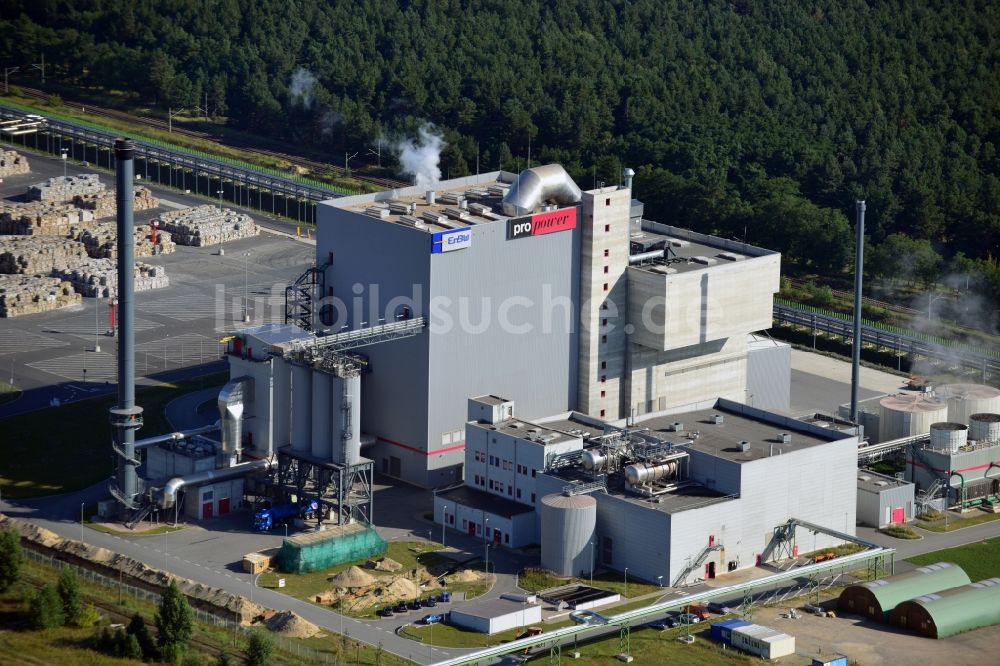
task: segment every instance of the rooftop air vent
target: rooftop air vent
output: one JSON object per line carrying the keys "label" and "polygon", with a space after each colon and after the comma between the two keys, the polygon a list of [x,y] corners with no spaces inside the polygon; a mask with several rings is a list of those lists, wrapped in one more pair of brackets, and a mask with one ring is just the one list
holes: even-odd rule
{"label": "rooftop air vent", "polygon": [[867,482],[871,480],[871,477],[867,475],[859,475],[858,479],[863,482]]}
{"label": "rooftop air vent", "polygon": [[791,433],[778,433],[778,440],[782,443],[786,444],[791,442]]}
{"label": "rooftop air vent", "polygon": [[436,202],[436,194],[434,190],[428,190],[425,194],[425,201],[427,205],[434,205]]}
{"label": "rooftop air vent", "polygon": [[718,425],[723,424],[724,420],[723,415],[719,414],[713,414],[710,418],[711,423]]}
{"label": "rooftop air vent", "polygon": [[750,442],[746,440],[742,440],[738,443],[740,451],[745,453],[750,451]]}
{"label": "rooftop air vent", "polygon": [[683,428],[683,423],[678,422],[674,422],[671,426],[671,430],[674,432],[679,432],[684,429]]}
{"label": "rooftop air vent", "polygon": [[691,262],[703,265],[713,265],[717,263],[716,259],[700,255],[699,256],[695,256],[690,259]]}
{"label": "rooftop air vent", "polygon": [[456,205],[465,198],[463,194],[453,192],[446,192],[437,197],[437,199],[440,203],[450,205]]}
{"label": "rooftop air vent", "polygon": [[377,206],[365,208],[365,214],[369,216],[378,218],[382,219],[386,219],[389,217],[390,211],[388,208]]}

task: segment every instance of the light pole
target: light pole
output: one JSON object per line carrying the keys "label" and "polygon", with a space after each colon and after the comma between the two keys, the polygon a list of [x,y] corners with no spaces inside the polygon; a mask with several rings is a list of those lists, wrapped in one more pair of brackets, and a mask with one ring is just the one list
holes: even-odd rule
{"label": "light pole", "polygon": [[9,89],[8,80],[10,74],[17,72],[21,68],[17,67],[4,67],[4,93],[7,94],[9,93]]}
{"label": "light pole", "polygon": [[248,298],[248,257],[252,254],[248,251],[244,253],[245,279],[244,308],[244,314],[243,319],[244,323],[249,323]]}
{"label": "light pole", "polygon": [[255,575],[252,572],[250,575],[250,602],[253,603],[253,590],[257,583],[256,582],[260,575],[264,574],[263,570]]}
{"label": "light pole", "polygon": [[[223,240],[223,224],[220,220],[219,241],[218,256],[224,256],[224,250],[222,246]],[[222,203],[223,189],[216,190],[219,197],[219,210],[221,215],[223,206]]]}
{"label": "light pole", "polygon": [[443,505],[442,508],[443,509],[442,514],[442,546],[446,545],[445,544],[445,536],[447,517],[447,505]]}
{"label": "light pole", "polygon": [[628,567],[624,567],[624,595],[626,598],[628,597],[627,592],[627,577]]}
{"label": "light pole", "polygon": [[99,295],[95,295],[95,339],[94,352],[97,353],[102,352],[99,344],[99,307],[100,299]]}
{"label": "light pole", "polygon": [[80,509],[80,539],[82,543],[84,539],[84,512],[85,502],[81,502]]}
{"label": "light pole", "polygon": [[64,148],[60,149],[62,163],[64,168],[64,179],[67,175],[67,157],[68,149]]}
{"label": "light pole", "polygon": [[932,320],[932,307],[933,303],[940,299],[944,298],[949,294],[941,293],[936,296],[929,292],[928,295],[928,308],[927,317],[929,321]]}
{"label": "light pole", "polygon": [[662,583],[663,575],[661,575],[657,577],[658,585],[661,589],[663,587]]}
{"label": "light pole", "polygon": [[484,567],[487,574],[489,573],[489,567],[488,554],[489,540],[488,536],[489,534],[488,525],[489,519],[487,516],[484,520]]}
{"label": "light pole", "polygon": [[590,542],[590,581],[591,587],[593,584],[594,560],[594,548],[595,546],[593,538]]}

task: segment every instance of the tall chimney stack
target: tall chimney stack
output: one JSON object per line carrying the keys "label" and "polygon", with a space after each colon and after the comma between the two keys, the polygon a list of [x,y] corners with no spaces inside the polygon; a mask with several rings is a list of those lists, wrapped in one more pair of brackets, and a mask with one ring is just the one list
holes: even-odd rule
{"label": "tall chimney stack", "polygon": [[116,172],[118,323],[119,332],[117,366],[118,382],[117,405],[109,410],[113,434],[113,445],[117,460],[116,474],[110,488],[112,495],[119,501],[122,521],[127,523],[135,511],[140,508],[137,498],[139,493],[137,471],[139,462],[135,454],[135,431],[142,426],[142,408],[135,405],[134,322],[134,230],[133,207],[134,144],[130,139],[118,138],[115,142]]}
{"label": "tall chimney stack", "polygon": [[860,374],[861,330],[862,308],[862,282],[864,254],[864,237],[866,202],[859,199],[856,203],[856,240],[854,302],[854,315],[852,362],[852,369],[850,418],[853,423],[858,423],[858,401]]}

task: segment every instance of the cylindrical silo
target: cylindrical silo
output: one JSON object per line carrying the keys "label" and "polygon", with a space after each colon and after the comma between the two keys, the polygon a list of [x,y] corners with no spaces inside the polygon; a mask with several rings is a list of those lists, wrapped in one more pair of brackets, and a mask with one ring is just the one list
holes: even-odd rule
{"label": "cylindrical silo", "polygon": [[594,563],[593,554],[596,520],[597,500],[589,495],[572,495],[552,494],[542,498],[540,518],[541,524],[541,566],[561,576],[579,575],[583,572],[589,572]]}
{"label": "cylindrical silo", "polygon": [[948,402],[948,421],[965,424],[969,424],[971,415],[979,413],[1000,413],[1000,389],[991,386],[979,384],[946,384],[937,389],[937,394]]}
{"label": "cylindrical silo", "polygon": [[332,427],[333,439],[332,458],[333,462],[349,465],[357,464],[360,458],[360,374],[347,377],[333,377],[333,390]]}
{"label": "cylindrical silo", "polygon": [[314,369],[312,373],[312,432],[311,451],[313,456],[327,462],[331,459],[332,441],[331,412],[334,406],[332,396],[332,382],[334,377],[329,373]]}
{"label": "cylindrical silo", "polygon": [[967,436],[969,428],[965,424],[950,422],[937,422],[930,425],[930,442],[933,449],[952,453],[956,453],[963,446],[967,443]]}
{"label": "cylindrical silo", "polygon": [[947,421],[948,405],[945,401],[923,394],[898,394],[883,398],[880,403],[879,441],[883,442],[895,439],[929,433],[931,423]]}
{"label": "cylindrical silo", "polygon": [[[276,449],[286,446],[290,443],[290,421],[292,412],[291,405],[291,367],[289,363],[279,356],[271,356],[273,380],[272,394],[273,398],[273,407],[271,415],[273,424],[272,449]],[[267,451],[268,456],[272,455],[274,451]]]}
{"label": "cylindrical silo", "polygon": [[1000,442],[1000,413],[978,413],[970,415],[970,427],[968,437],[970,440],[986,442]]}
{"label": "cylindrical silo", "polygon": [[312,389],[311,368],[305,365],[293,364],[292,369],[292,406],[291,445],[293,450],[300,452],[307,452],[311,451],[312,431]]}

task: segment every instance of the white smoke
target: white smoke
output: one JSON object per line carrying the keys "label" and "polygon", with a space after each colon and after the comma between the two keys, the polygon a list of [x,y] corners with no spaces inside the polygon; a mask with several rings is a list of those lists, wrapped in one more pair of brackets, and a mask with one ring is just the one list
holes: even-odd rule
{"label": "white smoke", "polygon": [[437,132],[433,126],[425,125],[418,130],[418,140],[406,139],[401,141],[395,146],[399,153],[399,160],[401,167],[401,172],[414,177],[414,184],[422,188],[431,189],[436,187],[441,177],[441,173],[439,165],[441,152],[445,145],[443,137]]}
{"label": "white smoke", "polygon": [[313,89],[317,81],[317,77],[303,67],[300,67],[293,72],[289,86],[289,93],[293,101],[298,101],[306,110],[311,107],[313,100]]}

